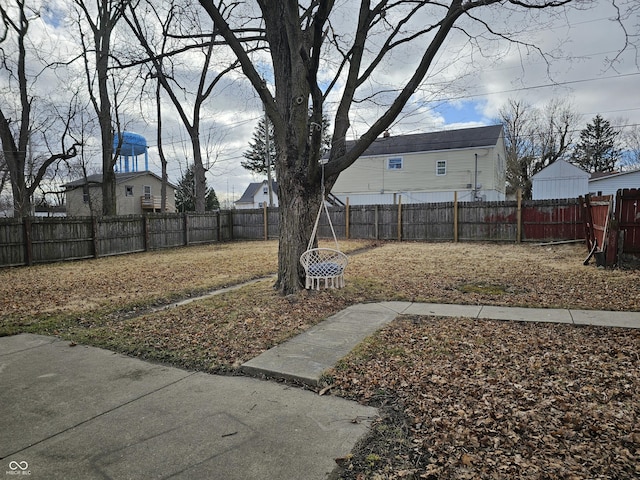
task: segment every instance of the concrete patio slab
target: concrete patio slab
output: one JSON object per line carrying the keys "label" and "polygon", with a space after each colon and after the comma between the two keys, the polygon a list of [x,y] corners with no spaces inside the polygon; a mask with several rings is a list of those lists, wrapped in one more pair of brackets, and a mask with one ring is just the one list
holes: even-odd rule
{"label": "concrete patio slab", "polygon": [[325,396],[279,384],[246,377],[222,377],[161,366],[90,347],[70,347],[68,342],[25,334],[0,338],[0,406],[0,471],[29,471],[29,478],[69,480],[163,478],[283,479],[299,478],[324,479],[335,467],[334,459],[346,455],[367,431],[378,410],[335,397]]}

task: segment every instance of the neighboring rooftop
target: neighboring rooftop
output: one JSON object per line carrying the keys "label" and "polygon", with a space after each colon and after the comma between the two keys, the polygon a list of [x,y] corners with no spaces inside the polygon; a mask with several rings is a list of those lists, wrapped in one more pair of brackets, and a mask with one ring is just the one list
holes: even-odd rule
{"label": "neighboring rooftop", "polygon": [[[253,203],[255,195],[263,186],[267,184],[267,180],[260,182],[250,183],[249,185],[239,200],[234,203]],[[277,182],[272,180],[272,191],[277,195],[278,190],[278,186]]]}
{"label": "neighboring rooftop", "polygon": [[[453,130],[395,136],[389,135],[376,139],[361,156],[370,156],[433,151],[455,149],[492,146],[496,144],[502,132],[502,125],[487,126]],[[354,141],[349,141],[347,145],[347,150],[353,145]]]}
{"label": "neighboring rooftop", "polygon": [[[65,184],[64,187],[68,190],[73,189],[87,184],[102,185],[103,178],[103,174],[92,174],[94,175],[89,175],[85,178],[81,178]],[[161,177],[150,171],[139,171],[137,172],[115,173],[116,183],[121,183],[138,177],[150,175],[156,178],[160,181],[162,181]],[[174,184],[168,183],[171,187],[176,188]]]}

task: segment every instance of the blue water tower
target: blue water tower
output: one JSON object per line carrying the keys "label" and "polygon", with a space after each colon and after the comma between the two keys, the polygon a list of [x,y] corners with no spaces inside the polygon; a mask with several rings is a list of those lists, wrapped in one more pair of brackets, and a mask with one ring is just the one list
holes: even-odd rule
{"label": "blue water tower", "polygon": [[141,135],[127,131],[115,135],[113,144],[114,152],[120,144],[119,161],[119,167],[116,169],[120,172],[138,172],[138,156],[144,153],[145,157],[145,171],[148,171],[148,149],[146,139]]}

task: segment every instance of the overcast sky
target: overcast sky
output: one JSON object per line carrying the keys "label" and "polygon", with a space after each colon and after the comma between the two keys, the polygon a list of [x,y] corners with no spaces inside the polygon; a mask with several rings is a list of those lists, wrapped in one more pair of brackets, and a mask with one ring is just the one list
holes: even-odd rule
{"label": "overcast sky", "polygon": [[[440,52],[428,88],[416,94],[404,114],[390,129],[392,135],[494,124],[499,110],[508,99],[518,99],[540,107],[552,99],[563,98],[571,101],[576,112],[582,116],[581,129],[598,113],[617,126],[640,124],[640,72],[637,65],[638,53],[631,46],[620,55],[625,43],[624,31],[612,20],[617,13],[610,0],[598,0],[594,7],[582,10],[569,9],[567,15],[547,19],[546,24],[532,23],[530,19],[516,14],[495,15],[490,11],[475,10],[493,27],[518,32],[519,38],[535,44],[556,57],[548,64],[530,49],[503,41],[483,43],[483,50],[472,49],[463,34],[455,33]],[[225,82],[225,88],[216,90],[203,113],[203,122],[207,129],[200,134],[212,138],[210,158],[215,160],[209,172],[209,182],[221,200],[240,197],[249,182],[263,180],[240,167],[240,161],[262,112],[257,96],[240,77]],[[143,100],[128,108],[124,118],[128,129],[146,137],[149,145],[150,169],[159,174],[161,170],[156,145],[156,127],[151,113],[154,107],[151,102]],[[171,147],[169,172],[171,181],[177,182],[189,156],[181,146],[187,143],[186,133],[181,129],[175,111],[165,106],[165,143]],[[70,0],[46,1],[49,8],[44,16],[45,28],[52,29],[46,37],[61,50],[73,44],[72,35],[60,19]],[[379,79],[380,83],[400,82],[412,73],[416,55],[408,48],[386,66]],[[352,136],[360,136],[381,111],[370,106],[352,114]],[[337,9],[333,24],[347,28],[353,18],[352,0],[343,0]],[[630,34],[638,36],[640,20],[638,12],[624,23]],[[139,113],[141,104],[149,117],[144,120]],[[477,32],[469,23],[465,23],[471,32]],[[262,72],[268,79],[268,69]],[[617,56],[614,65],[609,62]]]}

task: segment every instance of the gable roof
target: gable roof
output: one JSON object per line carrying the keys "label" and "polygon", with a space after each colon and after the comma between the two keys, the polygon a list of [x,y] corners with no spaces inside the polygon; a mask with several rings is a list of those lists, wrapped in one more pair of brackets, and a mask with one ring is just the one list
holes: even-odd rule
{"label": "gable roof", "polygon": [[554,180],[562,178],[583,178],[588,179],[590,174],[579,167],[569,162],[559,159],[547,166],[532,176],[531,179],[554,179]]}
{"label": "gable roof", "polygon": [[[261,182],[250,183],[249,185],[239,200],[238,200],[233,203],[253,203],[254,201],[255,194],[259,191],[262,186],[267,184],[267,180],[264,180]],[[272,180],[272,191],[277,195],[278,190],[278,186],[277,182]]]}
{"label": "gable roof", "polygon": [[[383,137],[375,140],[360,157],[383,155],[422,152],[492,146],[496,145],[503,129],[502,125],[487,126],[425,133]],[[347,149],[354,145],[355,141],[348,141]]]}
{"label": "gable roof", "polygon": [[[103,180],[103,174],[93,174],[83,178],[64,184],[65,189],[70,190],[86,185],[101,185]],[[116,184],[119,184],[129,180],[144,176],[150,176],[155,177],[158,181],[162,182],[162,178],[150,171],[142,171],[138,172],[115,173],[116,180]],[[169,182],[166,184],[176,190],[176,186]]]}

